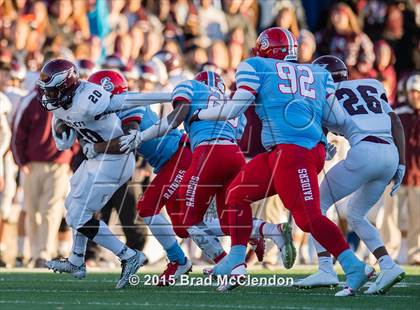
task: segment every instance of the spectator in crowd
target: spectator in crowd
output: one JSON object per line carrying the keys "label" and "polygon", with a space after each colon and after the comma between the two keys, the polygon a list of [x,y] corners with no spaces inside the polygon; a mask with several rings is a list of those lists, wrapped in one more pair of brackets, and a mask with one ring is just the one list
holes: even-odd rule
{"label": "spectator in crowd", "polygon": [[299,37],[299,27],[297,17],[293,6],[292,5],[288,5],[281,8],[277,16],[273,25],[279,27],[287,29],[297,38]]}
{"label": "spectator in crowd", "polygon": [[382,36],[390,45],[396,55],[396,59],[395,68],[400,75],[413,69],[415,50],[418,46],[419,36],[419,28],[415,26],[414,15],[406,11],[406,7],[402,2],[388,5]]}
{"label": "spectator in crowd", "polygon": [[396,72],[393,66],[395,62],[395,56],[391,48],[385,40],[380,40],[375,43],[374,51],[375,49],[375,64],[374,69],[376,70],[377,74],[376,78],[382,82],[386,91],[389,103],[393,106],[396,102],[397,84],[397,79]]}
{"label": "spectator in crowd", "polygon": [[212,41],[219,40],[224,40],[227,34],[228,29],[226,16],[225,13],[214,5],[213,0],[200,0],[201,5],[198,10],[198,14],[200,22],[200,26],[201,34],[207,38]]}
{"label": "spectator in crowd", "polygon": [[398,224],[401,231],[401,242],[400,251],[396,260],[401,263],[420,264],[420,223],[419,219],[420,209],[420,117],[420,74],[416,73],[409,77],[406,83],[407,97],[407,104],[399,107],[396,111],[400,118],[404,127],[406,142],[406,164],[407,162],[406,173],[400,190],[398,193],[398,211],[399,215]]}
{"label": "spectator in crowd", "polygon": [[373,67],[375,57],[372,43],[368,36],[361,30],[358,20],[355,14],[347,4],[339,3],[332,7],[328,24],[326,29],[317,33],[317,46],[319,55],[331,54],[343,60],[349,69],[350,78],[356,78],[371,77],[371,71]]}
{"label": "spectator in crowd", "polygon": [[31,248],[31,256],[34,262],[34,267],[44,267],[46,261],[52,258],[56,254],[57,234],[64,211],[64,200],[67,195],[70,169],[69,165],[74,153],[70,149],[62,152],[57,150],[51,130],[52,115],[40,106],[36,90],[32,92],[24,98],[14,120],[13,141],[13,154],[16,161],[24,175],[24,202],[29,224],[28,234]]}
{"label": "spectator in crowd", "polygon": [[5,166],[6,155],[10,145],[11,133],[8,121],[8,115],[11,111],[11,103],[8,97],[3,92],[8,79],[10,68],[8,64],[0,62],[0,267],[5,267],[6,264],[3,258],[3,254],[5,250],[4,228],[11,214],[12,208],[12,202],[14,194],[13,189],[9,187],[11,177],[11,182],[13,185],[13,176],[9,176],[9,170],[6,164]]}
{"label": "spectator in crowd", "polygon": [[300,33],[299,37],[298,38],[298,61],[301,63],[310,63],[314,60],[314,56],[316,51],[316,42],[315,37],[310,31],[303,29]]}

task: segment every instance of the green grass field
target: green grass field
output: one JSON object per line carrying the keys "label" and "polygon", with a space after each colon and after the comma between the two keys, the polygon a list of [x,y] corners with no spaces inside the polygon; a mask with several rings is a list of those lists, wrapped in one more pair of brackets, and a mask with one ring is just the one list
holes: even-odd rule
{"label": "green grass field", "polygon": [[[156,310],[189,309],[193,310],[198,309],[324,309],[328,308],[341,309],[420,309],[420,268],[407,268],[407,278],[391,290],[388,294],[379,296],[360,296],[345,298],[338,298],[333,296],[337,289],[298,290],[291,287],[240,287],[231,292],[222,294],[217,292],[215,286],[182,286],[164,287],[146,286],[142,283],[120,291],[113,289],[119,274],[90,272],[85,280],[75,280],[68,275],[42,272],[28,272],[4,270],[0,272],[0,309],[106,309],[151,309]],[[297,279],[312,271],[307,268],[296,268],[286,274],[283,270],[277,274]],[[253,272],[251,276],[260,277],[266,277],[273,272]],[[144,274],[139,277],[144,280]],[[192,276],[199,277],[198,273]]]}

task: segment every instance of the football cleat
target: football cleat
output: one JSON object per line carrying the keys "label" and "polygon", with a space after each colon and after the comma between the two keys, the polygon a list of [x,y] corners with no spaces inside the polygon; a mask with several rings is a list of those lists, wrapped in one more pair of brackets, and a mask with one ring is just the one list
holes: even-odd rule
{"label": "football cleat", "polygon": [[232,290],[240,285],[240,283],[239,279],[243,278],[245,277],[247,272],[246,268],[246,264],[243,263],[234,267],[231,271],[229,275],[219,276],[213,274],[213,270],[207,268],[203,269],[203,274],[212,277],[213,280],[220,279],[221,279],[220,284],[217,289],[217,291],[223,293]]}
{"label": "football cleat", "polygon": [[265,242],[264,238],[254,238],[250,239],[249,243],[251,247],[251,248],[255,253],[259,262],[262,262],[264,257],[265,249]]}
{"label": "football cleat", "polygon": [[71,274],[74,278],[80,279],[84,278],[86,275],[86,265],[84,264],[80,265],[82,266],[77,266],[73,264],[66,258],[62,258],[58,259],[54,259],[46,262],[46,267],[51,270],[53,270],[56,274],[56,272],[63,273],[67,273]]}
{"label": "football cleat", "polygon": [[370,287],[363,293],[367,294],[384,294],[393,286],[397,283],[401,281],[405,276],[405,272],[401,267],[396,264],[390,269],[382,269],[374,283],[372,283]]}
{"label": "football cleat", "polygon": [[116,285],[116,289],[121,289],[125,287],[129,284],[129,280],[132,275],[136,274],[139,268],[144,265],[144,264],[147,259],[145,255],[141,252],[137,250],[134,251],[136,252],[134,256],[126,260],[122,260],[121,265],[122,269],[120,277]]}
{"label": "football cleat", "polygon": [[[292,228],[290,224],[286,223],[282,223],[277,226],[280,235],[276,235],[270,236],[271,240],[276,244],[280,251],[284,267],[288,269],[292,268],[296,259],[297,254],[296,249],[293,243]],[[284,243],[280,238],[281,234],[284,239]]]}
{"label": "football cleat", "polygon": [[159,281],[158,286],[166,286],[175,284],[175,283],[181,276],[185,274],[189,274],[192,270],[192,263],[187,257],[186,259],[186,263],[182,265],[177,262],[169,262],[166,269],[159,277]]}
{"label": "football cleat", "polygon": [[[358,267],[359,270],[355,269],[353,272],[346,274],[346,278],[347,286],[342,290],[336,293],[335,296],[340,297],[353,296],[356,294],[357,290],[361,288],[367,281],[373,277],[375,273],[375,269],[369,265],[363,264],[363,270],[359,268]],[[353,283],[350,286],[349,283]]]}
{"label": "football cleat", "polygon": [[324,287],[330,287],[330,288],[338,286],[339,282],[339,280],[335,272],[328,272],[321,269],[315,273],[305,278],[304,278],[293,284],[294,287],[304,289],[310,289]]}

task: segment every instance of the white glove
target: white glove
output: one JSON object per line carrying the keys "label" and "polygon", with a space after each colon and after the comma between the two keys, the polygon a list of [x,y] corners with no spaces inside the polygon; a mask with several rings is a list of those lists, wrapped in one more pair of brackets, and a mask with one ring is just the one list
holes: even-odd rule
{"label": "white glove", "polygon": [[136,150],[141,144],[141,134],[140,130],[130,129],[128,134],[124,135],[119,138],[120,142],[120,151],[126,154],[130,153],[132,151]]}
{"label": "white glove", "polygon": [[406,166],[401,164],[398,167],[396,172],[392,180],[394,183],[394,184],[390,193],[391,196],[394,196],[398,191],[400,187],[405,174]]}
{"label": "white glove", "polygon": [[326,160],[329,161],[333,159],[337,152],[337,149],[335,145],[331,143],[328,143],[326,147]]}
{"label": "white glove", "polygon": [[94,158],[99,154],[95,151],[94,144],[92,143],[86,143],[83,147],[83,153],[86,157],[86,158],[90,159]]}
{"label": "white glove", "polygon": [[70,128],[70,132],[68,136],[67,137],[67,133],[65,132],[62,133],[61,137],[58,137],[54,129],[52,130],[53,136],[54,137],[57,149],[62,151],[63,150],[69,149],[73,146],[76,136],[76,131],[72,128]]}

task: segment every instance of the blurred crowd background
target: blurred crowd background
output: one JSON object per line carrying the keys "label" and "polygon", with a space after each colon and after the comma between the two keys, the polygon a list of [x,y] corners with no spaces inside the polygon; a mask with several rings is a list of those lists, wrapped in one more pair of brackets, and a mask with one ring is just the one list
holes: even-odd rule
{"label": "blurred crowd background", "polygon": [[[57,152],[51,134],[51,115],[40,108],[34,87],[41,65],[49,59],[58,57],[75,61],[84,79],[97,70],[105,68],[119,70],[124,74],[132,91],[172,90],[179,81],[192,78],[200,70],[214,70],[223,76],[229,89],[234,90],[234,70],[242,60],[248,57],[259,32],[271,26],[287,27],[299,40],[299,62],[309,63],[319,55],[332,54],[341,58],[349,68],[351,78],[376,78],[384,83],[389,101],[403,120],[407,143],[407,174],[398,197],[391,199],[387,192],[369,217],[380,230],[392,254],[401,263],[420,264],[420,45],[419,41],[420,1],[351,0],[342,2],[325,0],[13,0],[0,0],[0,183],[0,267],[15,266],[43,267],[45,261],[59,255],[67,256],[71,245],[71,236],[62,218],[65,211],[63,202],[68,189],[68,178],[84,158],[77,146],[65,152]],[[158,261],[163,254],[136,214],[135,201],[154,176],[146,162],[140,158],[131,182],[120,189],[99,216],[114,223],[112,227],[133,247],[147,252],[151,261]],[[288,218],[277,197],[254,204],[255,215],[273,222]],[[258,133],[259,125],[250,111],[248,115],[249,126],[241,143],[249,158],[262,151]],[[314,255],[310,239],[297,230],[295,237],[299,250],[299,263],[314,263]],[[335,218],[360,256],[371,259],[363,246],[342,218],[333,210],[331,216]],[[89,245],[88,265],[109,265],[105,254],[94,246]],[[277,267],[278,255],[269,243],[264,268]],[[338,136],[329,139],[340,147],[337,160],[345,158],[347,146]],[[183,243],[195,261],[204,260],[188,240]],[[160,116],[169,112],[170,104],[156,107]],[[250,251],[249,263],[255,261]]]}

